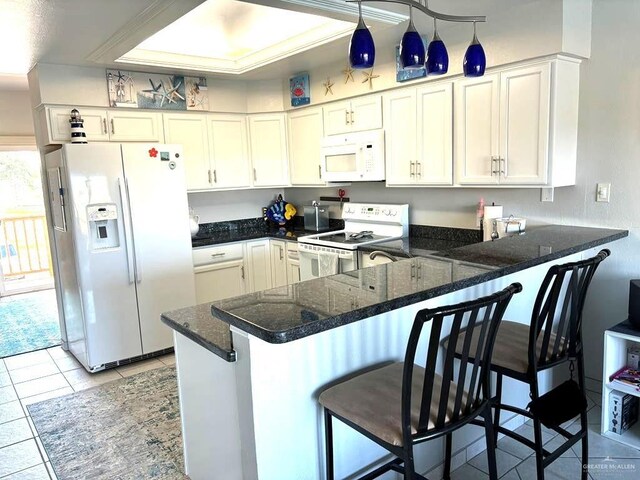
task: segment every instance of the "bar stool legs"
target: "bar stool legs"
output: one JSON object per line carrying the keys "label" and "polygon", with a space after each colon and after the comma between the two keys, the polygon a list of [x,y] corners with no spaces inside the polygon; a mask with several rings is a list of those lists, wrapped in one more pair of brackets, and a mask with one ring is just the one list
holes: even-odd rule
{"label": "bar stool legs", "polygon": [[324,410],[325,436],[325,457],[326,479],[329,480],[334,480],[333,444],[332,419],[331,415],[325,408]]}

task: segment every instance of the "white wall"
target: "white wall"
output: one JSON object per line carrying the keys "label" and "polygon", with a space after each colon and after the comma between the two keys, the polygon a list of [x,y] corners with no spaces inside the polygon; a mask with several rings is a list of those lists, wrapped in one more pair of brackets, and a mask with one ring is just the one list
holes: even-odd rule
{"label": "white wall", "polygon": [[29,91],[11,91],[5,90],[0,92],[0,137],[11,136],[34,136],[34,128],[30,105],[29,95]]}
{"label": "white wall", "polygon": [[[487,22],[477,25],[478,36],[487,54],[487,68],[503,65],[527,59],[563,52],[582,57],[589,57],[591,0],[532,0],[528,2],[518,2],[515,6],[506,1],[484,2],[494,8],[486,11],[479,7],[473,8],[470,1],[468,13],[487,15]],[[413,85],[434,80],[434,78],[414,80],[403,84],[396,83],[395,48],[406,28],[406,23],[384,29],[371,29],[376,47],[374,74],[380,76],[373,81],[373,88],[363,81],[363,71],[355,70],[353,81],[346,82],[343,71],[347,64],[347,49],[348,39],[345,40],[344,57],[309,70],[312,105],[389,89],[409,84]],[[463,57],[472,37],[472,28],[470,24],[439,22],[439,33],[446,45],[450,57],[448,76],[461,75]],[[415,26],[421,35],[431,38],[433,31],[432,21],[422,14],[415,13],[414,18]],[[283,104],[291,110],[289,84],[286,80],[283,84]],[[431,3],[430,7],[437,11],[448,12],[448,2]],[[323,84],[329,76],[333,84],[332,93],[327,93]]]}
{"label": "white wall", "polygon": [[261,208],[270,205],[282,191],[277,189],[254,189],[250,190],[245,190],[214,192],[188,193],[188,199],[189,205],[200,218],[200,223],[216,222],[240,219],[261,217],[262,213]]}

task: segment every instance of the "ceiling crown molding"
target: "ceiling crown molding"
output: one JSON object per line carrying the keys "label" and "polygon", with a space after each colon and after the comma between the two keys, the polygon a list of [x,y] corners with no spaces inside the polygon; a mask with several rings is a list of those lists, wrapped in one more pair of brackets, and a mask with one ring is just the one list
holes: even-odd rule
{"label": "ceiling crown molding", "polygon": [[100,64],[112,64],[117,59],[135,47],[150,35],[163,28],[201,4],[205,0],[155,0],[113,35],[103,44],[88,56],[86,60]]}

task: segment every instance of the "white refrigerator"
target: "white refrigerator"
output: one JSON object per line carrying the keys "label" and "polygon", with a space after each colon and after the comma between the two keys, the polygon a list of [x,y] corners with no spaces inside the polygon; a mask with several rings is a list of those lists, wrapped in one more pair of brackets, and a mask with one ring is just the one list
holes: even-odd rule
{"label": "white refrigerator", "polygon": [[160,313],[195,304],[195,294],[184,164],[180,146],[153,144],[69,144],[45,156],[45,164],[54,235],[54,243],[59,302],[62,307],[60,314],[68,348],[88,371],[94,372],[146,355],[163,351],[173,346],[172,330],[161,322]]}

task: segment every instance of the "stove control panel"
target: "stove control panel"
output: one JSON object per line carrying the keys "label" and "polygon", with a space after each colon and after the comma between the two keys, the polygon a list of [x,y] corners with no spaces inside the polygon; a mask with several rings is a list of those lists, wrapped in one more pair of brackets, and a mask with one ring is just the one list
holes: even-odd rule
{"label": "stove control panel", "polygon": [[408,221],[408,204],[370,204],[348,203],[343,208],[343,220],[349,220],[370,221],[377,222],[402,223]]}

